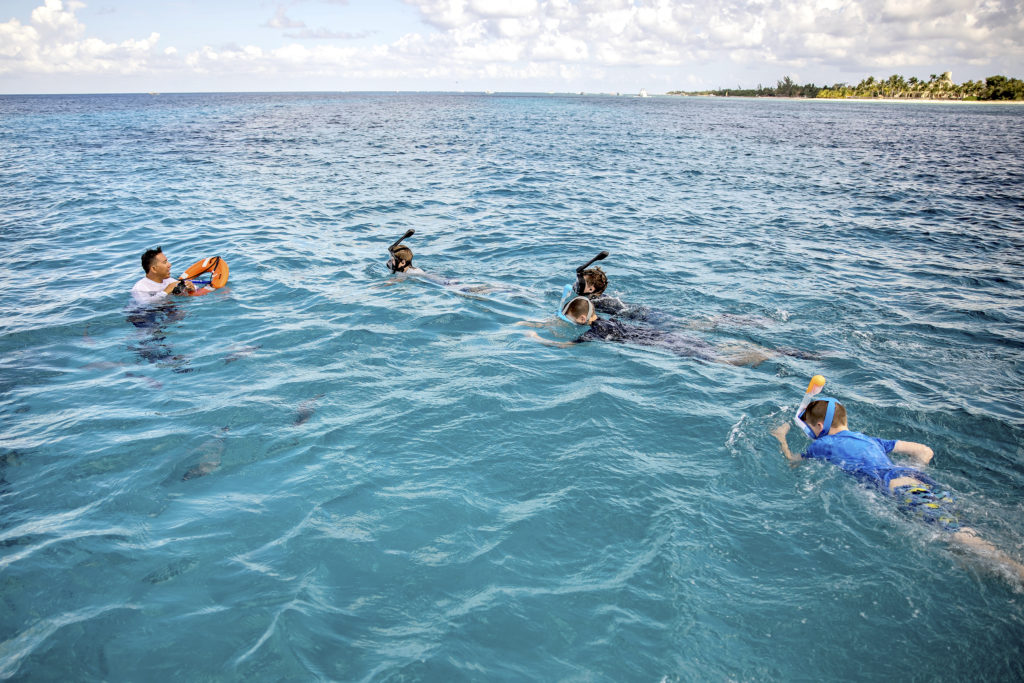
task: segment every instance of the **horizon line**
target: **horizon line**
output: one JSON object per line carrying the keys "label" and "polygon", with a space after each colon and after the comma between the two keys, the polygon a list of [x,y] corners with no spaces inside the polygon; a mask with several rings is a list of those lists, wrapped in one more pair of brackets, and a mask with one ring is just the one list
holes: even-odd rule
{"label": "horizon line", "polygon": [[[0,92],[0,97],[9,96],[61,96],[84,95],[146,95],[157,96],[161,95],[232,94],[378,94],[476,94],[499,95],[567,95],[638,96],[641,91],[634,92],[618,91],[614,92],[600,91],[504,90],[419,90],[377,89],[375,90],[207,90],[183,91],[117,91],[29,93],[19,92]],[[667,96],[668,92],[655,94]]]}

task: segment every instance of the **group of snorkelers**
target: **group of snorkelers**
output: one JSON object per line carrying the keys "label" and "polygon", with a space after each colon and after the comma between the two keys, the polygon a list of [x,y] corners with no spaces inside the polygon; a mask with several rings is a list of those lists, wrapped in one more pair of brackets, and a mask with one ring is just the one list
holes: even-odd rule
{"label": "group of snorkelers", "polygon": [[[773,430],[784,456],[793,464],[808,459],[826,461],[896,500],[899,509],[942,530],[944,537],[962,548],[995,561],[1024,585],[1024,565],[983,539],[961,518],[953,495],[920,469],[930,463],[934,454],[931,448],[915,442],[879,439],[848,429],[846,408],[834,398],[813,399],[826,382],[819,374],[812,381],[793,419],[812,442],[799,456],[791,453],[787,440],[790,426],[788,422]],[[666,348],[679,355],[734,364],[756,365],[772,355],[782,354],[804,358],[817,358],[801,352],[748,348],[738,355],[722,356],[707,342],[647,324],[651,318],[649,309],[631,306],[605,294],[608,284],[606,272],[593,264],[608,257],[608,251],[603,251],[576,269],[574,282],[564,286],[556,318],[578,329],[576,338],[568,342],[557,342],[543,339],[531,330],[528,335],[544,343],[559,346],[594,340],[621,342]],[[169,265],[158,249],[143,254],[143,264],[148,276],[136,284],[136,300],[160,300],[188,285],[169,279]],[[414,252],[403,242],[416,232],[411,229],[388,247],[387,267],[390,273],[423,276],[425,272],[413,264]],[[912,461],[912,467],[894,463],[889,454],[904,455]],[[534,327],[548,326],[548,322],[524,322],[518,324]]]}
{"label": "group of snorkelers", "polygon": [[[920,469],[930,463],[934,454],[931,448],[915,442],[881,439],[848,430],[846,408],[834,398],[810,400],[814,393],[809,386],[807,397],[795,414],[795,421],[812,442],[800,456],[791,453],[786,439],[790,426],[788,422],[772,431],[787,459],[794,464],[809,458],[828,462],[895,499],[900,510],[943,531],[943,537],[964,549],[994,560],[1024,583],[1024,566],[982,538],[962,520],[953,495]],[[680,355],[735,364],[756,365],[772,355],[782,354],[804,358],[817,358],[810,354],[750,347],[738,355],[722,356],[707,342],[653,326],[633,324],[649,322],[651,317],[649,309],[627,305],[617,298],[604,295],[609,281],[604,270],[592,265],[609,257],[608,251],[602,251],[586,263],[576,268],[575,282],[564,285],[556,317],[582,331],[572,342],[556,342],[543,339],[531,330],[530,336],[549,345],[564,346],[592,340],[623,342],[666,348]],[[413,253],[409,247],[401,243],[415,232],[411,230],[389,247],[388,269],[393,273],[419,274],[425,272],[412,265]],[[915,466],[898,465],[890,459],[889,454],[905,455]],[[817,375],[812,383],[819,392],[825,379]],[[543,327],[548,323],[521,322],[523,326]]]}
{"label": "group of snorkelers", "polygon": [[[666,328],[659,323],[666,317],[646,307],[627,304],[616,297],[606,295],[608,277],[601,267],[592,265],[609,257],[608,251],[602,251],[586,263],[576,268],[574,282],[565,285],[554,319],[543,321],[522,321],[517,325],[536,328],[552,328],[559,325],[559,320],[569,325],[570,341],[557,341],[543,338],[533,330],[526,332],[528,336],[546,345],[564,347],[591,341],[601,341],[661,348],[680,356],[735,365],[757,365],[773,356],[784,355],[807,358],[813,355],[790,349],[769,349],[750,343],[732,344],[717,348],[703,339]],[[403,241],[416,232],[410,229],[388,248],[389,256],[387,266],[390,272],[410,275],[427,276],[425,272],[413,264],[414,253]]]}

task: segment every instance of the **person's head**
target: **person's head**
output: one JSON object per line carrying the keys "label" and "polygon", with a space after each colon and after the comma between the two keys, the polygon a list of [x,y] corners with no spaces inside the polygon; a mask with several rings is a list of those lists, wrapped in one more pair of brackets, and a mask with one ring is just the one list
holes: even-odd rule
{"label": "person's head", "polygon": [[412,266],[413,253],[410,248],[404,245],[400,245],[390,249],[391,257],[388,262],[388,267],[393,272],[401,272]]}
{"label": "person's head", "polygon": [[157,278],[161,281],[170,276],[171,268],[171,264],[163,253],[161,247],[146,250],[141,257],[141,264],[147,276]]}
{"label": "person's head", "polygon": [[[827,414],[829,401],[825,400],[813,400],[800,418],[818,435],[825,426],[825,421]],[[847,414],[845,408],[842,404],[835,402],[834,414],[830,424],[828,432],[841,428],[843,429],[847,428]]]}
{"label": "person's head", "polygon": [[563,310],[563,315],[571,321],[579,325],[590,325],[597,317],[594,311],[593,303],[587,298],[579,295],[567,303]]}
{"label": "person's head", "polygon": [[582,294],[594,298],[601,296],[605,290],[608,283],[606,275],[600,267],[596,267],[584,270],[583,275],[586,286]]}

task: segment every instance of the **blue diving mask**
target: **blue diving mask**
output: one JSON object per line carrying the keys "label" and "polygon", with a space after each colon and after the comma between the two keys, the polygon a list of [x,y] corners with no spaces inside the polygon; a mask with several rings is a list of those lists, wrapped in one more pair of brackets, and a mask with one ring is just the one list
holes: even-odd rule
{"label": "blue diving mask", "polygon": [[820,433],[815,434],[813,430],[802,418],[804,411],[799,411],[794,420],[800,425],[809,438],[815,440],[828,434],[832,426],[836,408],[837,400],[833,398],[823,398],[816,399],[827,402],[827,407],[822,429]]}
{"label": "blue diving mask", "polygon": [[810,439],[814,440],[828,433],[832,426],[837,400],[829,398],[816,399],[828,402],[822,433],[815,434],[809,425],[802,419],[808,406],[821,391],[827,380],[821,375],[815,375],[810,381],[803,398],[794,415],[794,420]]}
{"label": "blue diving mask", "polygon": [[589,307],[587,317],[588,321],[594,316],[594,307],[592,302],[587,297],[575,296],[573,285],[567,284],[563,289],[562,297],[561,297],[557,314],[562,320],[572,325],[579,327],[586,327],[590,322],[582,324],[570,319],[565,313],[567,306],[577,299],[582,299],[587,302]]}

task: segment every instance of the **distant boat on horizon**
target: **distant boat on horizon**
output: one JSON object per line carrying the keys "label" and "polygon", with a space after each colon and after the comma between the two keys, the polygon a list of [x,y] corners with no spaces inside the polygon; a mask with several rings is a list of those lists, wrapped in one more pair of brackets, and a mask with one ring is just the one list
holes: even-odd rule
{"label": "distant boat on horizon", "polygon": [[646,98],[650,96],[649,95],[646,90],[646,89],[642,88],[641,89],[638,96],[642,98]]}

